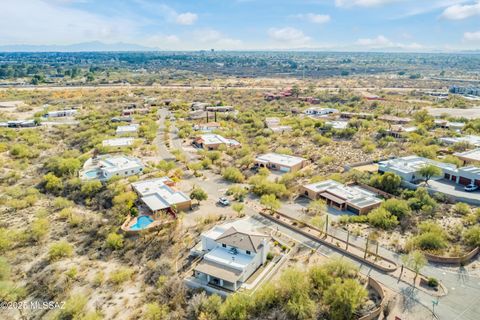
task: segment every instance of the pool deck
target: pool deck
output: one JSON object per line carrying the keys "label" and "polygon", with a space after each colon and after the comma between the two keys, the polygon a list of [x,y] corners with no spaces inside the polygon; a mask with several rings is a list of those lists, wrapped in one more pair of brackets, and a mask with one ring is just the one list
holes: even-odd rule
{"label": "pool deck", "polygon": [[[134,216],[129,215],[124,223],[122,224],[121,229],[124,232],[128,234],[137,234],[141,232],[149,230],[149,231],[154,230],[161,227],[161,226],[170,224],[174,220],[164,219],[155,219],[154,215],[143,212],[137,216],[133,217]],[[141,217],[142,216],[146,216],[150,217],[153,221],[144,228],[142,229],[131,229],[131,227],[137,223],[139,217]]]}

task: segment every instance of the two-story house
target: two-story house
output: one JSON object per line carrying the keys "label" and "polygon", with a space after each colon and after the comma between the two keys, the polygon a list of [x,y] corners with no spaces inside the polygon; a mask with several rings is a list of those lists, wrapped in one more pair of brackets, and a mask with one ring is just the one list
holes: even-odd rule
{"label": "two-story house", "polygon": [[232,291],[236,291],[252,274],[266,262],[269,249],[269,236],[255,233],[239,231],[236,227],[227,225],[225,226],[217,226],[201,235],[201,248],[204,253],[202,261],[195,267],[194,272],[195,278],[206,285],[211,285]]}

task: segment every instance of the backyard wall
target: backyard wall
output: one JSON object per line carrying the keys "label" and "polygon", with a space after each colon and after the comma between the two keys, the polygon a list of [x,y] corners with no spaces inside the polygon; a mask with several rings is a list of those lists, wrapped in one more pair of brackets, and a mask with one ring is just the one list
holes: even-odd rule
{"label": "backyard wall", "polygon": [[478,247],[464,255],[459,257],[450,257],[434,255],[434,254],[425,253],[425,256],[429,262],[441,263],[442,264],[460,265],[469,261],[473,258],[479,253],[480,249],[480,247]]}

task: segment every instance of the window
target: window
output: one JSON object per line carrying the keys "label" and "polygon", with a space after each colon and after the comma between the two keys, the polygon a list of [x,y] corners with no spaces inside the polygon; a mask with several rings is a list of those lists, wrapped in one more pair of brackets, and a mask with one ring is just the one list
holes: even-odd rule
{"label": "window", "polygon": [[222,247],[226,248],[226,244],[222,244]]}
{"label": "window", "polygon": [[247,250],[246,253],[248,255],[252,254],[251,253],[251,252]]}

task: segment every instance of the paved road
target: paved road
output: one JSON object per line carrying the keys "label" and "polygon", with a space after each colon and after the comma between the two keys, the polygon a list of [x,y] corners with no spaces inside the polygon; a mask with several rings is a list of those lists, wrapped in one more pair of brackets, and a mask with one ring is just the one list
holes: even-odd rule
{"label": "paved road", "polygon": [[[435,308],[438,318],[442,320],[480,320],[480,278],[469,274],[464,268],[449,268],[431,264],[422,269],[423,274],[437,278],[444,284],[449,291],[448,295],[439,299],[439,304]],[[396,279],[389,275],[377,271],[368,266],[344,256],[333,250],[299,234],[289,229],[279,225],[261,216],[248,204],[245,208],[245,214],[253,217],[268,226],[285,234],[298,242],[313,248],[317,248],[318,252],[330,257],[340,256],[359,266],[361,272],[374,278],[392,290],[404,296],[405,300],[403,307],[415,314],[415,310],[421,305],[431,310],[432,302],[435,298],[424,292],[413,288],[409,285]],[[228,184],[219,177],[209,172],[205,172],[207,179],[203,180],[195,178],[198,184],[210,195],[216,197],[222,195]],[[380,246],[379,253],[401,264],[400,255]],[[365,241],[362,237],[351,237],[351,241],[358,245],[364,245]],[[337,228],[335,235],[346,238],[346,232]],[[259,203],[255,197],[250,197],[247,202]],[[161,150],[159,145],[159,152],[168,155],[169,151]],[[165,110],[159,110],[163,116],[169,113]],[[295,216],[297,212],[283,212]],[[160,127],[159,133],[163,138],[163,131]],[[173,140],[178,139],[173,131]],[[181,143],[177,146],[182,148]]]}
{"label": "paved road", "polygon": [[170,117],[170,113],[168,110],[164,109],[159,109],[158,114],[160,119],[157,122],[157,123],[159,127],[157,134],[157,136],[154,142],[158,148],[158,153],[161,159],[166,160],[175,160],[174,156],[165,145],[164,137],[165,121],[166,117]]}

